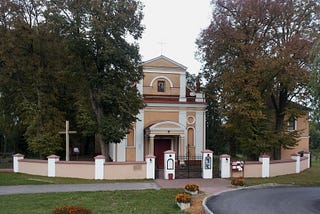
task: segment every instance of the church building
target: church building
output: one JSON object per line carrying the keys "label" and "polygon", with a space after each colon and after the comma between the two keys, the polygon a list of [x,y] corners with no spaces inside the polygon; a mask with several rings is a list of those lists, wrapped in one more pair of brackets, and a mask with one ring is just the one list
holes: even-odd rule
{"label": "church building", "polygon": [[205,150],[206,120],[205,114],[206,108],[206,103],[203,95],[200,91],[199,85],[195,91],[191,91],[186,84],[186,67],[162,55],[142,63],[144,76],[137,86],[144,99],[145,108],[140,110],[138,117],[139,119],[135,122],[134,127],[126,137],[120,144],[110,144],[110,148],[111,158],[115,161],[144,161],[145,156],[150,154],[156,156],[157,164],[159,167],[163,166],[163,160],[164,152],[168,150],[174,150],[177,156],[188,155],[201,155],[201,151]]}

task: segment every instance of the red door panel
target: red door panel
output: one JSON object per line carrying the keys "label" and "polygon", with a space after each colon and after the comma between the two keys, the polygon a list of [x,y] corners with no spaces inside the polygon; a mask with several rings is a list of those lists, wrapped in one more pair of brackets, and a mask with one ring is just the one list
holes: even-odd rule
{"label": "red door panel", "polygon": [[154,142],[154,154],[156,157],[156,167],[159,168],[163,168],[164,164],[164,152],[171,149],[171,139],[155,139]]}

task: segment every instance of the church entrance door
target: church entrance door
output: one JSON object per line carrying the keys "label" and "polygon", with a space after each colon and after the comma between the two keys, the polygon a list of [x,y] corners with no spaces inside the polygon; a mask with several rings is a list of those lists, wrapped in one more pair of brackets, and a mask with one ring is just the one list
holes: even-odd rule
{"label": "church entrance door", "polygon": [[154,142],[154,154],[156,157],[156,167],[159,168],[163,168],[164,166],[164,152],[168,150],[171,150],[171,139],[155,139]]}

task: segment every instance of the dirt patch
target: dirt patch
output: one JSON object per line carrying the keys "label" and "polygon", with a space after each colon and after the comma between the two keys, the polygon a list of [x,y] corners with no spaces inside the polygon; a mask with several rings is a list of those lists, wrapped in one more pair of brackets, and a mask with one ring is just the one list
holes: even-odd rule
{"label": "dirt patch", "polygon": [[200,194],[200,195],[193,197],[191,201],[191,205],[189,209],[185,210],[189,213],[192,214],[204,214],[205,212],[202,206],[202,203],[206,196],[205,194]]}

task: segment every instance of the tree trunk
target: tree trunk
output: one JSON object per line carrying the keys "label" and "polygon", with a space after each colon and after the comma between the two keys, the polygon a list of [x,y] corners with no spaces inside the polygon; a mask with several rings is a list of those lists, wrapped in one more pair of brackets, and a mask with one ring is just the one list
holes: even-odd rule
{"label": "tree trunk", "polygon": [[100,149],[101,155],[104,155],[106,160],[107,161],[111,161],[111,159],[109,153],[109,149],[108,145],[104,142],[101,134],[100,133],[96,133],[95,136],[95,140],[96,144],[99,144],[100,145]]}
{"label": "tree trunk", "polygon": [[[286,89],[282,89],[279,94],[278,100],[276,100],[276,98],[273,93],[271,96],[271,99],[274,107],[275,117],[275,134],[278,135],[282,134],[284,127],[285,111],[287,104],[287,91]],[[280,160],[281,158],[281,142],[277,142],[274,146],[273,151],[273,158],[276,160]]]}

